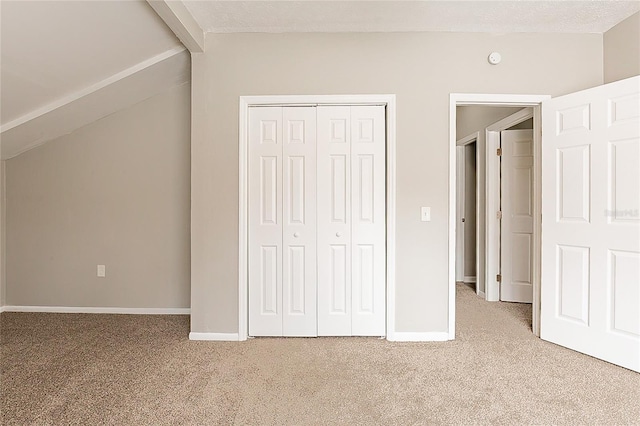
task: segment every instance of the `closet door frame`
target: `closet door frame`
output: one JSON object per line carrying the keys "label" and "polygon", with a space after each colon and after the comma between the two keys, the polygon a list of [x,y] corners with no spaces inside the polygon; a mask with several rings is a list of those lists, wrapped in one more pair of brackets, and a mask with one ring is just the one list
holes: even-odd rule
{"label": "closet door frame", "polygon": [[249,169],[248,158],[248,126],[249,108],[264,106],[318,106],[322,105],[345,106],[378,105],[385,106],[386,139],[386,248],[386,340],[394,340],[395,324],[395,221],[396,199],[396,106],[395,94],[386,95],[321,95],[241,96],[239,108],[239,199],[238,256],[239,260],[238,279],[238,340],[243,341],[248,339],[248,176]]}

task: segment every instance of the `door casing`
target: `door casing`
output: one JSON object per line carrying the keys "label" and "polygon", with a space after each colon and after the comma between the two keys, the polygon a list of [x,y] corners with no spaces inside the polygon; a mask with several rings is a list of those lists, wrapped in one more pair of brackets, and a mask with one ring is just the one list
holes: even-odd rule
{"label": "door casing", "polygon": [[[395,247],[396,177],[396,100],[393,94],[385,95],[286,95],[264,96],[241,96],[239,100],[239,212],[238,235],[239,248],[238,255],[239,260],[238,281],[238,341],[245,341],[248,337],[248,145],[248,113],[250,107],[273,106],[308,106],[331,105],[385,105],[386,135],[386,281],[386,339],[391,341],[396,340],[410,340],[411,336],[395,333]],[[430,340],[447,340],[447,333],[434,333]]]}
{"label": "door casing", "polygon": [[[532,324],[534,334],[539,337],[540,323],[540,292],[541,206],[541,102],[552,97],[548,95],[479,94],[450,93],[449,112],[449,226],[448,279],[449,283],[448,318],[448,332],[450,341],[455,338],[455,299],[456,291],[455,268],[456,216],[456,124],[457,120],[456,111],[457,106],[477,105],[484,106],[521,107],[533,107],[534,131],[534,243],[533,284],[534,288]],[[486,173],[487,191],[492,187],[489,169],[489,157],[497,163],[496,148],[489,140],[489,134],[487,134],[486,143],[486,152],[487,158]],[[486,209],[486,217],[487,223],[492,223],[498,209],[489,201],[497,195],[499,207],[499,194],[491,194],[487,192]],[[495,272],[491,272],[489,265],[489,251],[486,251],[487,262],[485,286],[487,297],[489,297],[490,278],[492,273],[495,282]],[[490,237],[487,232],[486,241],[488,242]],[[494,156],[488,155],[493,151]],[[499,238],[497,242],[499,248]]]}

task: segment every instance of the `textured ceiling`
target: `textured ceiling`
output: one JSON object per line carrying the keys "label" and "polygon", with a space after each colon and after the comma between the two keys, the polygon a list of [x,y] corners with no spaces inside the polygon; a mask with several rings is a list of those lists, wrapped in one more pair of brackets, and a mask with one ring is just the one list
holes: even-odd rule
{"label": "textured ceiling", "polygon": [[602,33],[640,9],[640,1],[498,1],[476,0],[472,1],[188,1],[184,2],[202,29],[208,32],[224,33],[241,32],[393,32],[416,31],[474,32],[504,33],[517,32],[594,33]]}

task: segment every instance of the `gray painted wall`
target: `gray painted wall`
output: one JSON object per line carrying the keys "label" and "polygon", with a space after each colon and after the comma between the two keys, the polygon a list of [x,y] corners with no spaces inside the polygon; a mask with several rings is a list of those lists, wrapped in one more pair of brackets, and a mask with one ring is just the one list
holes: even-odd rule
{"label": "gray painted wall", "polygon": [[509,128],[508,130],[516,130],[529,129],[533,129],[533,118],[531,118],[527,120]]}
{"label": "gray painted wall", "polygon": [[640,74],[640,11],[615,26],[604,34],[604,82],[607,83],[634,76]]}
{"label": "gray painted wall", "polygon": [[[526,34],[388,33],[304,34],[207,34],[207,53],[193,55],[192,74],[192,190],[191,329],[196,332],[234,333],[238,331],[238,103],[240,95],[295,94],[346,94],[391,93],[397,95],[397,183],[396,322],[397,332],[443,332],[448,328],[448,213],[449,93],[518,93],[559,95],[603,84],[602,36],[597,34]],[[486,59],[491,51],[499,51],[504,59],[499,66],[491,66]],[[420,222],[420,206],[432,206],[432,222]]]}
{"label": "gray painted wall", "polygon": [[487,126],[507,117],[520,110],[522,108],[483,106],[461,106],[457,108],[457,121],[456,125],[457,139],[461,139],[466,136],[479,131],[483,132]]}
{"label": "gray painted wall", "polygon": [[[190,182],[190,86],[186,84],[172,89],[14,158],[6,161],[7,204],[6,208],[6,304],[87,307],[187,308],[190,304],[190,220],[189,216]],[[106,264],[106,278],[96,278],[96,264]]]}

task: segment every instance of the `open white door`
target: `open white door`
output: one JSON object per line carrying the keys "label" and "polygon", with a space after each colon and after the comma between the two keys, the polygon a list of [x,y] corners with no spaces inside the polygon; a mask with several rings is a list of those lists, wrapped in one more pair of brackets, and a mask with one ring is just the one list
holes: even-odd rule
{"label": "open white door", "polygon": [[501,205],[502,217],[500,238],[501,242],[501,267],[500,300],[504,301],[526,303],[533,303],[533,197],[533,130],[506,130],[501,132],[501,145],[502,149],[501,164]]}
{"label": "open white door", "polygon": [[541,338],[630,369],[640,372],[640,76],[542,102],[542,169],[542,271],[541,294]]}

